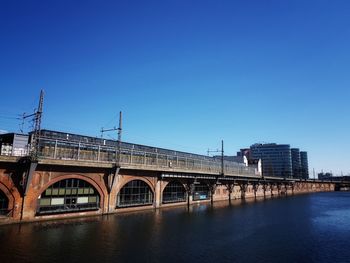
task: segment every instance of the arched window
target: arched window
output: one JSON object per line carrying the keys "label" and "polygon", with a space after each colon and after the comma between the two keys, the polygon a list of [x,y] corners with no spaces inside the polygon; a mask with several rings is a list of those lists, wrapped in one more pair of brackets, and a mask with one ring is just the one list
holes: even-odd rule
{"label": "arched window", "polygon": [[203,200],[210,199],[210,190],[207,184],[201,183],[199,184],[195,184],[193,196],[193,200]]}
{"label": "arched window", "polygon": [[9,211],[8,210],[8,199],[4,193],[0,190],[0,216],[3,215],[7,215]]}
{"label": "arched window", "polygon": [[163,192],[162,202],[165,203],[181,202],[186,201],[186,191],[184,187],[180,182],[176,181],[171,181],[173,182],[168,183]]}
{"label": "arched window", "polygon": [[128,183],[122,187],[122,188],[118,194],[117,199],[117,207],[127,207],[134,206],[149,205],[153,203],[153,193],[149,186],[144,182],[140,180],[133,180]]}
{"label": "arched window", "polygon": [[96,189],[87,182],[83,180],[71,178],[59,181],[50,186],[39,196],[38,203],[37,214],[44,214],[61,213],[82,211],[93,210],[98,210],[100,203],[100,198],[99,194]]}

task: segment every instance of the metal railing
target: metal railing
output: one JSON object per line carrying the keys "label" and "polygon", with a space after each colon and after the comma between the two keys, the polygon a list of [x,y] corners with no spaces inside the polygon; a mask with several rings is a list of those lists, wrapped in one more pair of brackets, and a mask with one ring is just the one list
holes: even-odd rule
{"label": "metal railing", "polygon": [[[118,162],[121,167],[130,166],[138,166],[176,171],[194,171],[213,174],[220,174],[222,170],[221,160],[214,158],[205,156],[185,154],[181,155],[174,152],[174,154],[165,154],[154,151],[150,152],[146,151],[136,150],[132,147],[129,148],[121,147],[120,148],[103,145],[84,143],[73,142],[42,137],[39,143],[39,158],[45,159],[66,160],[74,160],[103,163],[114,163]],[[229,176],[236,175],[240,175],[257,176],[255,168],[245,166],[242,164],[224,160],[224,174]]]}

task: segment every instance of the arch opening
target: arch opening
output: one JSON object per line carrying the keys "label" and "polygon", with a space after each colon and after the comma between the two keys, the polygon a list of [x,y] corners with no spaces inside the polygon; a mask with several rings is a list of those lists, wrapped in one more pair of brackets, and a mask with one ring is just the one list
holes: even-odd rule
{"label": "arch opening", "polygon": [[179,182],[177,181],[171,181],[171,182],[167,184],[163,191],[162,202],[166,204],[167,203],[183,202],[186,201],[187,196],[185,187]]}
{"label": "arch opening", "polygon": [[151,189],[148,184],[141,180],[132,180],[122,187],[117,196],[117,208],[129,207],[136,206],[140,206],[149,205],[153,204],[153,193]]}
{"label": "arch opening", "polygon": [[208,185],[203,183],[199,183],[194,185],[193,199],[194,201],[201,200],[205,200],[210,199],[211,195],[210,190]]}
{"label": "arch opening", "polygon": [[0,190],[0,216],[4,216],[8,215],[9,211],[9,206],[8,208],[9,202],[9,200],[5,194],[5,193]]}
{"label": "arch opening", "polygon": [[80,179],[71,178],[69,179],[61,180],[48,187],[38,198],[37,214],[41,215],[50,214],[61,213],[74,212],[94,210],[98,210],[100,207],[100,196],[98,192],[92,185],[85,181]]}

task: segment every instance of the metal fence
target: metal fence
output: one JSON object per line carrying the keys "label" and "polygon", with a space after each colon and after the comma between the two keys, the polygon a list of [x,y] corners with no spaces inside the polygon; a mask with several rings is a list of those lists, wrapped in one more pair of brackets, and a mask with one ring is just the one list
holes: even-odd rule
{"label": "metal fence", "polygon": [[[153,151],[151,152],[139,150],[135,147],[126,148],[121,146],[120,148],[110,146],[68,141],[66,140],[56,140],[49,138],[41,137],[39,144],[39,157],[46,159],[72,160],[87,161],[91,162],[118,163],[122,166],[141,166],[153,168],[179,170],[203,172],[204,173],[216,173],[220,174],[222,170],[221,160],[215,158],[204,156],[187,154],[183,155],[168,151],[174,154],[164,154]],[[242,164],[224,160],[224,175],[246,175],[253,176],[257,175],[255,169]]]}

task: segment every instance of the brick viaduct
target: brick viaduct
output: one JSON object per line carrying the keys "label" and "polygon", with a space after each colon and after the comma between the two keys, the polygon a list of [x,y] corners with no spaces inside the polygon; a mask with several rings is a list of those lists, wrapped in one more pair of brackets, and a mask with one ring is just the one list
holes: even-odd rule
{"label": "brick viaduct", "polygon": [[[117,167],[110,164],[55,160],[40,160],[36,164],[28,159],[0,156],[0,190],[7,199],[8,203],[7,212],[0,216],[0,224],[53,219],[72,217],[98,215],[143,209],[152,209],[177,205],[189,205],[202,202],[208,202],[249,198],[268,197],[304,193],[335,190],[335,182],[330,182],[306,180],[301,181],[281,179],[255,177],[223,176],[210,174],[188,173],[171,169],[147,169],[147,167]],[[86,182],[94,188],[99,197],[98,209],[83,211],[70,211],[66,213],[38,214],[38,199],[51,185],[66,179],[78,179]],[[125,185],[135,180],[142,181],[150,188],[153,196],[152,202],[144,205],[121,207],[117,205],[118,194]],[[163,203],[163,192],[167,185],[174,181],[178,182],[183,186],[186,198],[177,202]],[[195,200],[194,195],[196,184],[201,184],[207,186],[209,190],[209,195]]]}

